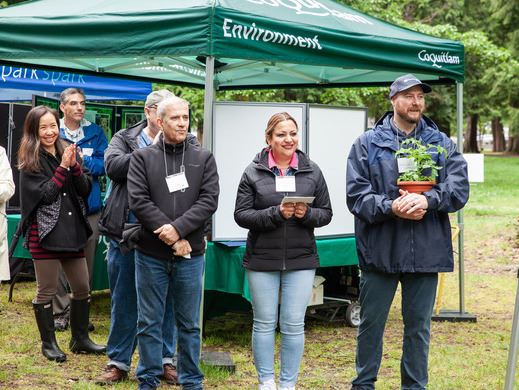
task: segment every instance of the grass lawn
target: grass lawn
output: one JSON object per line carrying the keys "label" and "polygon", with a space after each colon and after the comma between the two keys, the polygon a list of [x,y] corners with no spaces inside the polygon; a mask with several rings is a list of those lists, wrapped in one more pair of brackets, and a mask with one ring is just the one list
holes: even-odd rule
{"label": "grass lawn", "polygon": [[[466,310],[477,316],[477,323],[433,323],[430,356],[429,389],[442,390],[460,389],[474,390],[503,389],[517,283],[516,273],[519,262],[519,157],[487,156],[485,160],[485,183],[472,185],[470,201],[465,210],[465,244]],[[0,388],[31,389],[102,389],[92,382],[101,372],[107,361],[105,356],[94,356],[67,354],[68,360],[62,364],[51,363],[41,355],[39,337],[32,311],[31,301],[35,291],[35,282],[17,283],[12,304],[7,302],[8,285],[0,284]],[[348,389],[354,374],[355,348],[355,330],[341,322],[332,324],[309,318],[307,322],[306,347],[297,389]],[[255,389],[257,385],[250,344],[251,313],[229,313],[207,322],[203,348],[230,352],[236,364],[236,373],[230,374],[203,366],[206,376],[205,387],[209,389]],[[398,296],[393,305],[387,326],[383,358],[377,389],[399,389],[399,362],[401,353],[402,323]],[[109,292],[95,292],[93,302],[92,319],[97,328],[91,337],[98,342],[106,342],[109,326]],[[458,276],[456,272],[447,276],[443,308],[458,309]],[[67,353],[70,331],[57,333],[59,345]],[[135,389],[137,385],[132,371],[131,380],[111,388],[118,389]],[[133,367],[138,359],[134,356]],[[519,375],[516,380],[519,387]]]}

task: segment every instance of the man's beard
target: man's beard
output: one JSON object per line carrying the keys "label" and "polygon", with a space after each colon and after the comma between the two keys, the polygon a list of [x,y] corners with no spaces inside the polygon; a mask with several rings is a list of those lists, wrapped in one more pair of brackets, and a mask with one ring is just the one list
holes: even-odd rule
{"label": "man's beard", "polygon": [[421,118],[422,118],[422,114],[421,111],[416,119],[410,116],[406,113],[400,114],[401,119],[411,124],[415,124],[415,125],[419,123]]}

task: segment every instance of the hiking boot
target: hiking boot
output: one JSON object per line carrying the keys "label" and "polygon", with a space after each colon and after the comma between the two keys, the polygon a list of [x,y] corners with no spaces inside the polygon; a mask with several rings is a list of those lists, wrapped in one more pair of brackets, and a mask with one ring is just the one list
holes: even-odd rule
{"label": "hiking boot", "polygon": [[163,365],[163,374],[162,378],[164,379],[167,384],[173,385],[177,385],[178,383],[178,374],[176,370],[176,367],[169,363]]}
{"label": "hiking boot", "polygon": [[95,383],[100,385],[111,384],[117,383],[128,379],[128,374],[126,371],[122,370],[117,367],[113,365],[108,365],[105,369],[103,374],[97,378],[96,377]]}

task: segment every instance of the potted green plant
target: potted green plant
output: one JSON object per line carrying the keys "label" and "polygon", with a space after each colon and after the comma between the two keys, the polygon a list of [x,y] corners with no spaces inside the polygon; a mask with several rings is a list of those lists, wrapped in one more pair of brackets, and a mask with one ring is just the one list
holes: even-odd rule
{"label": "potted green plant", "polygon": [[407,160],[406,168],[401,172],[397,181],[398,187],[411,193],[422,193],[428,191],[435,185],[438,172],[442,167],[436,164],[432,157],[431,153],[434,152],[445,155],[446,159],[448,157],[446,149],[439,145],[426,144],[414,138],[409,138],[402,142],[400,148],[396,151],[395,158]]}

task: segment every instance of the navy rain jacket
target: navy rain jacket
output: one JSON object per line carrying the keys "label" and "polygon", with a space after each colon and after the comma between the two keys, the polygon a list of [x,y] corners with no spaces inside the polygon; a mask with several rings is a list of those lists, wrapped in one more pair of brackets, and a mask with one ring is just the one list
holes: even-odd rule
{"label": "navy rain jacket", "polygon": [[428,201],[428,209],[423,219],[419,221],[408,220],[396,217],[391,210],[392,201],[400,196],[397,185],[398,171],[395,152],[398,148],[398,141],[402,142],[406,137],[405,133],[398,132],[391,125],[392,112],[387,112],[377,123],[374,129],[366,132],[357,139],[352,147],[347,161],[346,188],[348,209],[355,215],[355,231],[359,265],[362,270],[389,273],[405,273],[448,272],[453,270],[453,261],[450,223],[448,213],[454,212],[460,209],[466,204],[469,194],[469,187],[466,161],[458,151],[456,145],[443,133],[439,131],[435,123],[424,115],[416,129],[408,136],[417,138],[428,144],[444,146],[448,153],[448,159],[434,152],[433,159],[442,167],[437,178],[437,183],[431,190],[424,193]]}

